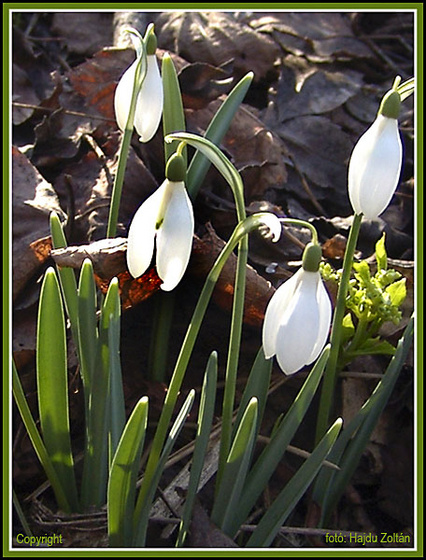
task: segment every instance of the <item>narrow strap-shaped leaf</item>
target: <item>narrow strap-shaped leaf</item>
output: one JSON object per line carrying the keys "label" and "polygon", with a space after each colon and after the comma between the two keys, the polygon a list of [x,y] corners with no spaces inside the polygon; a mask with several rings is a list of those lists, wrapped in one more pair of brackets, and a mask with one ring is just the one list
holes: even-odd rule
{"label": "narrow strap-shaped leaf", "polygon": [[145,546],[146,536],[148,525],[150,512],[154,496],[164,470],[166,462],[170,454],[189,413],[193,404],[195,396],[195,391],[191,390],[181,408],[170,430],[154,474],[147,492],[144,496],[143,503],[140,499],[141,493],[139,496],[136,505],[133,518],[134,528],[134,546],[139,547]]}
{"label": "narrow strap-shaped leaf", "polygon": [[191,519],[195,497],[197,492],[202,470],[204,465],[205,454],[208,447],[209,439],[213,418],[216,393],[217,379],[217,355],[215,351],[211,353],[205,372],[198,417],[197,433],[196,437],[188,487],[176,546],[183,546]]}
{"label": "narrow strap-shaped leaf", "polygon": [[123,378],[121,374],[121,368],[119,344],[120,344],[120,322],[118,319],[111,317],[108,337],[110,356],[109,360],[110,378],[110,408],[111,412],[110,423],[110,452],[113,457],[119,441],[126,421],[126,410],[124,401],[123,382]]}
{"label": "narrow strap-shaped leaf", "polygon": [[25,396],[14,361],[12,361],[12,385],[13,395],[22,419],[32,444],[54,492],[59,509],[67,513],[71,513],[71,508],[69,503],[61,481],[53,465],[42,439],[32,415]]}
{"label": "narrow strap-shaped leaf", "polygon": [[[57,266],[58,273],[64,299],[65,308],[69,319],[74,342],[78,353],[79,349],[78,322],[78,307],[77,284],[74,270],[70,267],[65,267]],[[67,241],[59,218],[55,211],[50,214],[50,228],[52,240],[52,244],[54,249],[67,247]]]}
{"label": "narrow strap-shaped leaf", "polygon": [[[164,136],[172,132],[185,131],[186,127],[181,93],[177,74],[172,60],[169,54],[165,53],[162,60],[162,76],[164,95],[163,118],[163,132]],[[178,142],[165,143],[165,161],[167,162],[171,155],[175,153]],[[186,163],[186,148],[182,154]]]}
{"label": "narrow strap-shaped leaf", "polygon": [[111,317],[118,317],[119,298],[117,301],[118,286],[116,281],[111,281],[102,306],[99,322],[99,337],[93,378],[91,382],[91,390],[89,406],[91,442],[87,475],[90,480],[88,505],[99,507],[103,505],[106,499],[107,477],[109,468],[108,451],[108,435],[110,431],[110,352],[109,333]]}
{"label": "narrow strap-shaped leaf", "polygon": [[12,489],[12,500],[14,508],[19,519],[19,521],[26,535],[27,536],[32,537],[33,535],[29,524],[23,510],[18,497],[14,489]]}
{"label": "narrow strap-shaped leaf", "polygon": [[269,388],[272,369],[272,359],[266,359],[263,351],[263,347],[261,347],[255,359],[240,402],[239,407],[234,426],[238,427],[244,412],[248,404],[252,397],[256,397],[258,404],[258,426],[260,423],[263,415],[267,400],[267,396]]}
{"label": "narrow strap-shaped leaf", "polygon": [[121,368],[120,351],[120,327],[121,309],[118,279],[116,277],[110,281],[109,291],[112,302],[108,330],[109,369],[110,385],[110,393],[109,397],[110,405],[110,449],[111,461],[114,454],[122,433],[125,423],[125,406]]}
{"label": "narrow strap-shaped leaf", "polygon": [[258,406],[256,398],[252,398],[249,403],[246,409],[238,429],[226,462],[220,482],[219,489],[216,496],[212,512],[212,520],[228,535],[233,536],[233,530],[235,513],[238,509],[241,495],[244,486],[252,455],[253,448],[257,433],[256,431],[257,423],[257,412]]}
{"label": "narrow strap-shaped leaf", "polygon": [[308,488],[317,474],[335,441],[341,429],[342,424],[342,420],[338,419],[325,435],[308,458],[288,483],[265,513],[247,543],[247,547],[269,547],[283,524]]}
{"label": "narrow strap-shaped leaf", "polygon": [[123,547],[130,546],[132,541],[132,520],[138,471],[140,466],[140,460],[145,438],[148,414],[148,397],[142,397],[136,405],[124,429],[112,462],[108,484],[107,499],[109,547]]}
{"label": "narrow strap-shaped leaf", "polygon": [[73,510],[78,510],[77,490],[74,471],[74,463],[71,448],[69,417],[65,321],[59,284],[53,268],[49,268],[46,272],[43,282],[40,297],[37,330],[37,357],[36,361],[37,379],[37,389],[40,420],[43,441],[66,494],[70,505]]}
{"label": "narrow strap-shaped leaf", "polygon": [[97,312],[97,305],[96,288],[92,263],[90,259],[85,259],[81,268],[78,291],[78,314],[79,318],[78,322],[80,347],[80,364],[86,409],[86,415],[88,415],[88,405],[92,387],[92,380],[96,364],[98,343]]}
{"label": "narrow strap-shaped leaf", "polygon": [[[151,379],[161,382],[167,382],[167,371],[169,351],[169,344],[175,305],[175,292],[162,292],[157,295],[157,302],[154,324],[151,334],[149,361],[149,370]],[[165,53],[162,60],[162,77],[164,97],[163,112],[163,135],[177,131],[185,131],[186,127],[181,93],[178,78],[174,64],[169,54]],[[168,143],[164,142],[164,146],[166,163],[175,152],[179,142]],[[181,153],[186,167],[187,159],[187,152],[186,147]]]}
{"label": "narrow strap-shaped leaf", "polygon": [[273,473],[291,441],[308,409],[319,385],[329,354],[329,347],[327,345],[309,374],[290,408],[279,425],[274,431],[272,438],[259,457],[249,475],[239,505],[238,509],[235,513],[235,526],[239,526],[244,522]]}
{"label": "narrow strap-shaped leaf", "polygon": [[398,343],[395,353],[388,366],[382,378],[369,398],[358,412],[343,430],[331,451],[329,459],[340,466],[340,470],[336,473],[324,468],[320,474],[314,488],[313,499],[322,506],[322,517],[324,521],[328,518],[350,480],[356,468],[380,416],[384,409],[390,397],[402,367],[405,362],[412,343],[414,318],[411,318],[405,329],[404,333]]}
{"label": "narrow strap-shaped leaf", "polygon": [[[232,120],[240,106],[253,80],[253,73],[251,72],[244,76],[229,94],[212,119],[205,133],[205,138],[208,138],[213,144],[219,145],[222,141],[225,135],[228,130]],[[192,199],[194,200],[210,166],[210,161],[201,152],[197,151],[192,158],[188,167],[187,180],[187,189]]]}
{"label": "narrow strap-shaped leaf", "polygon": [[81,268],[78,291],[78,305],[79,317],[78,321],[80,349],[80,371],[83,387],[85,407],[85,447],[83,471],[81,486],[81,501],[84,508],[92,504],[94,487],[93,475],[94,469],[93,464],[95,441],[95,435],[93,429],[93,409],[92,405],[93,387],[93,381],[98,365],[97,361],[99,336],[97,322],[97,306],[96,287],[94,279],[93,266],[90,259],[85,259]]}

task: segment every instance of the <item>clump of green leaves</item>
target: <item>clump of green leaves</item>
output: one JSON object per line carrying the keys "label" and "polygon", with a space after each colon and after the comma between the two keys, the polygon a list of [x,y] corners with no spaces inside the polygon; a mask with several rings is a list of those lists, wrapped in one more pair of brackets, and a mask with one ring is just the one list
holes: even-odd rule
{"label": "clump of green leaves", "polygon": [[[353,276],[350,281],[346,301],[346,307],[348,311],[343,320],[343,330],[341,355],[339,360],[342,367],[356,356],[367,354],[384,354],[393,355],[396,349],[387,341],[382,339],[379,333],[382,326],[387,322],[398,325],[402,317],[401,307],[406,297],[406,279],[397,271],[388,267],[388,260],[385,245],[385,233],[375,245],[376,272],[372,271],[373,267],[365,260],[353,264]],[[321,270],[324,279],[339,284],[341,277],[341,271],[335,271],[328,263],[322,265]]]}

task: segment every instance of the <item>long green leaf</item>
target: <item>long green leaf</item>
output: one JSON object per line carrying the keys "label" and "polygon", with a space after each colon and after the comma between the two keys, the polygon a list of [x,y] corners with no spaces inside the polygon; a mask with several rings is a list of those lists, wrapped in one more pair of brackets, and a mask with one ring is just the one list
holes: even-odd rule
{"label": "long green leaf", "polygon": [[91,482],[89,494],[90,498],[89,504],[99,507],[103,505],[106,499],[107,477],[109,468],[108,451],[108,435],[110,431],[110,352],[109,333],[111,317],[118,317],[119,298],[117,300],[118,288],[117,282],[111,282],[102,305],[99,323],[99,335],[95,369],[91,385],[90,403],[89,404],[91,441],[90,454],[90,472]]}
{"label": "long green leaf", "polygon": [[[213,144],[219,145],[222,141],[225,135],[228,130],[232,120],[240,106],[253,80],[253,73],[251,72],[240,80],[227,97],[211,121],[205,133],[205,138],[209,139]],[[192,158],[188,168],[187,179],[186,183],[188,191],[192,199],[194,200],[210,166],[210,161],[201,152],[197,151]]]}
{"label": "long green leaf", "polygon": [[95,436],[93,429],[93,381],[98,364],[97,359],[99,334],[97,323],[97,306],[96,287],[94,279],[93,266],[90,259],[85,259],[81,268],[78,291],[78,306],[79,316],[78,320],[80,351],[80,371],[83,387],[85,407],[85,447],[83,471],[81,486],[81,501],[84,509],[93,503],[92,495],[94,490],[93,477],[95,470],[93,463],[94,458]]}
{"label": "long green leaf", "polygon": [[249,474],[239,505],[234,517],[234,525],[236,531],[245,520],[264,489],[300,425],[310,405],[319,385],[328,357],[330,349],[327,345],[312,369],[287,413],[275,431],[270,441],[261,454]]}
{"label": "long green leaf", "polygon": [[135,498],[137,477],[140,464],[140,460],[145,438],[148,414],[148,397],[142,397],[136,405],[124,429],[113,460],[108,483],[107,500],[109,547],[121,547],[130,546],[132,541],[132,520]]}
{"label": "long green leaf", "polygon": [[[170,337],[175,305],[175,292],[162,292],[157,295],[154,326],[151,332],[149,359],[149,374],[151,379],[164,383],[168,382],[167,375]],[[177,73],[170,55],[166,53],[162,60],[162,78],[164,94],[163,117],[163,137],[172,132],[186,130],[185,117]],[[164,142],[165,162],[175,153],[178,142],[168,143]],[[187,152],[186,148],[181,152],[186,166],[187,160]]]}
{"label": "long green leaf", "polygon": [[316,476],[323,462],[326,458],[338,435],[341,429],[342,424],[342,420],[338,419],[328,431],[309,457],[299,469],[268,509],[260,521],[247,543],[247,547],[269,547],[276,535],[287,518],[291,513]]}
{"label": "long green leaf", "polygon": [[258,402],[258,426],[260,423],[263,415],[267,400],[267,396],[269,388],[272,369],[273,360],[265,358],[263,350],[263,347],[261,347],[255,359],[240,402],[235,424],[235,429],[240,423],[244,412],[251,398],[255,397]]}
{"label": "long green leaf", "polygon": [[[73,269],[69,267],[65,267],[57,266],[61,286],[64,299],[65,308],[70,322],[71,330],[77,351],[79,351],[78,318],[78,307],[77,284],[75,274]],[[55,211],[50,214],[50,228],[52,240],[52,244],[54,249],[67,247],[67,241],[59,218]]]}
{"label": "long green leaf", "polygon": [[135,509],[133,518],[134,528],[134,546],[139,547],[145,546],[146,536],[148,525],[150,512],[154,496],[164,470],[166,462],[170,454],[190,411],[194,401],[195,395],[195,391],[191,389],[170,430],[162,452],[157,465],[147,493],[145,494],[143,503],[138,499]]}
{"label": "long green leaf", "polygon": [[37,331],[37,356],[36,360],[37,380],[37,387],[40,421],[43,440],[54,467],[58,474],[72,510],[78,510],[77,490],[74,471],[74,463],[71,448],[69,416],[66,341],[64,314],[59,284],[54,269],[50,267],[46,272],[41,291],[40,298]]}
{"label": "long green leaf", "polygon": [[[162,76],[164,95],[163,118],[163,133],[164,137],[171,132],[186,131],[186,126],[181,93],[177,74],[172,60],[169,54],[165,53],[162,60]],[[165,143],[165,161],[167,162],[171,155],[175,153],[178,142]],[[182,154],[186,163],[186,149]]]}
{"label": "long green leaf", "polygon": [[325,523],[350,480],[358,465],[362,455],[380,416],[384,409],[390,397],[402,367],[405,362],[412,343],[414,318],[411,318],[397,346],[395,353],[388,366],[381,380],[377,385],[373,393],[358,412],[343,430],[331,451],[329,459],[340,466],[338,473],[323,469],[319,476],[314,489],[313,499],[322,506],[322,518]]}
{"label": "long green leaf", "polygon": [[195,443],[186,498],[176,546],[180,547],[183,546],[191,519],[193,507],[204,463],[205,456],[208,446],[210,433],[214,414],[217,380],[217,355],[215,351],[211,353],[205,372],[198,417],[197,433]]}
{"label": "long green leaf", "polygon": [[110,314],[110,319],[108,333],[109,357],[110,383],[110,450],[111,457],[113,457],[122,433],[125,423],[125,405],[121,367],[120,352],[120,314],[121,308],[118,284],[118,280],[115,277],[110,284],[110,289],[115,300],[114,312]]}
{"label": "long green leaf", "polygon": [[239,426],[223,471],[223,476],[221,477],[219,489],[216,496],[211,516],[213,521],[228,535],[233,536],[233,519],[237,510],[238,510],[241,496],[252,456],[253,448],[256,437],[258,403],[256,398],[252,398],[249,403]]}
{"label": "long green leaf", "polygon": [[98,341],[99,337],[97,323],[97,306],[96,287],[94,279],[93,265],[90,259],[85,259],[81,268],[78,291],[78,319],[80,350],[80,361],[81,375],[83,386],[86,410],[86,419],[88,414],[89,401],[92,389],[92,381],[96,365]]}
{"label": "long green leaf", "polygon": [[59,509],[67,513],[71,513],[71,508],[66,494],[62,485],[62,481],[60,480],[37,428],[26,399],[16,368],[14,361],[12,361],[12,385],[13,395],[25,427],[35,451],[45,472],[54,492]]}

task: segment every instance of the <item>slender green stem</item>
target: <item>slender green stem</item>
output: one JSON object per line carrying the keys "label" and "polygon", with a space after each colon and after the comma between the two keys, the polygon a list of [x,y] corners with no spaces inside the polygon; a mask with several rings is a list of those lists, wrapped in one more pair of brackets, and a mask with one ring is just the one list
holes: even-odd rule
{"label": "slender green stem", "polygon": [[214,288],[225,263],[243,236],[246,236],[249,232],[270,220],[270,214],[259,213],[251,216],[237,225],[235,230],[217,258],[207,278],[199,298],[178,357],[166,396],[152,445],[151,452],[146,467],[136,506],[134,519],[138,520],[155,474],[158,462],[167,433],[168,428],[191,355],[209,302]]}
{"label": "slender green stem", "polygon": [[234,408],[235,396],[242,330],[244,310],[246,279],[246,271],[248,251],[248,240],[246,236],[239,244],[237,265],[230,333],[230,337],[225,378],[222,417],[222,426],[219,459],[218,478],[218,488],[229,451],[230,451],[232,439],[232,421]]}
{"label": "slender green stem", "polygon": [[[246,272],[248,249],[248,241],[246,237],[239,242],[237,268],[235,282],[230,338],[225,379],[225,388],[222,417],[221,449],[219,462],[221,466],[219,472],[224,465],[230,448],[232,429],[232,416],[234,404],[235,389],[243,319],[244,308]],[[241,177],[238,172],[220,150],[206,138],[198,137],[194,134],[182,133],[168,135],[166,141],[178,139],[193,146],[210,159],[229,184],[233,193],[239,222],[244,221],[246,214],[244,196],[244,188]]]}
{"label": "slender green stem", "polygon": [[[232,310],[230,334],[225,379],[222,416],[222,428],[219,457],[218,482],[220,483],[221,475],[225,466],[226,460],[231,447],[232,435],[232,422],[240,351],[244,309],[246,281],[246,271],[248,256],[248,237],[244,236],[238,244],[238,253],[234,289],[233,306]],[[245,220],[246,215],[243,184],[239,177],[238,184],[233,191],[236,205],[237,215],[239,222]]]}
{"label": "slender green stem", "polygon": [[346,308],[346,300],[352,268],[354,254],[359,234],[360,227],[362,219],[362,214],[355,214],[353,220],[345,252],[343,264],[343,270],[339,286],[333,320],[330,340],[331,344],[331,349],[329,358],[324,375],[323,383],[319,407],[318,416],[316,438],[317,444],[328,429],[332,405],[333,403],[335,386],[338,370],[338,361],[339,357],[342,332],[342,324]]}
{"label": "slender green stem", "polygon": [[309,229],[312,235],[312,242],[315,244],[319,243],[318,242],[318,236],[316,228],[311,224],[305,220],[289,218],[280,218],[280,221],[285,224],[291,224]]}
{"label": "slender green stem", "polygon": [[124,132],[120,148],[118,166],[114,181],[111,199],[111,203],[107,229],[107,237],[111,238],[115,237],[116,233],[122,190],[126,168],[127,160],[128,157],[133,130],[126,129]]}

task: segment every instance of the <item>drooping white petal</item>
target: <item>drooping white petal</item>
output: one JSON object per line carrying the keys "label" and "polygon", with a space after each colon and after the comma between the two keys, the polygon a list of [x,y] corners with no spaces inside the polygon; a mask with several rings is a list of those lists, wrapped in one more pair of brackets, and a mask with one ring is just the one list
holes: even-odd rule
{"label": "drooping white petal", "polygon": [[137,99],[134,124],[137,132],[139,134],[141,142],[148,142],[154,135],[158,128],[161,118],[163,107],[163,85],[156,57],[155,55],[147,55],[147,72]]}
{"label": "drooping white petal", "polygon": [[180,281],[187,267],[192,249],[194,229],[194,221],[192,204],[187,193],[183,182],[170,182],[170,197],[166,209],[163,222],[157,234],[157,257],[156,262],[158,275],[164,281],[160,288],[168,292],[175,288]]}
{"label": "drooping white petal", "polygon": [[328,293],[322,281],[319,272],[318,274],[318,282],[317,286],[316,299],[319,311],[319,319],[320,319],[317,336],[317,339],[310,356],[305,363],[310,364],[316,360],[324,347],[328,337],[330,329],[332,312],[332,304]]}
{"label": "drooping white petal", "polygon": [[276,291],[270,300],[267,307],[265,314],[262,332],[262,341],[264,353],[266,358],[270,358],[276,354],[276,340],[281,318],[283,311],[290,303],[298,284],[302,269],[299,269],[293,276],[282,284]]}
{"label": "drooping white petal", "polygon": [[136,69],[138,60],[135,60],[129,68],[123,74],[115,90],[114,103],[115,114],[117,123],[121,131],[125,130],[126,125],[129,114]]}
{"label": "drooping white petal", "polygon": [[398,126],[398,120],[378,115],[375,121],[359,140],[354,149],[350,159],[348,175],[348,188],[350,200],[355,213],[363,213],[367,219],[375,219],[386,209],[396,189],[399,179],[402,163],[402,146]]}
{"label": "drooping white petal", "polygon": [[277,334],[276,347],[276,352],[278,363],[285,374],[290,375],[301,369],[310,357],[317,340],[320,321],[319,310],[316,299],[317,273],[303,271],[302,277],[292,299],[291,305],[284,311]]}
{"label": "drooping white petal", "polygon": [[161,214],[166,206],[167,190],[166,180],[149,198],[144,201],[137,211],[131,223],[128,234],[128,242],[126,255],[128,268],[131,275],[136,278],[142,275],[148,268],[153,258],[155,238],[158,224],[162,218]]}

